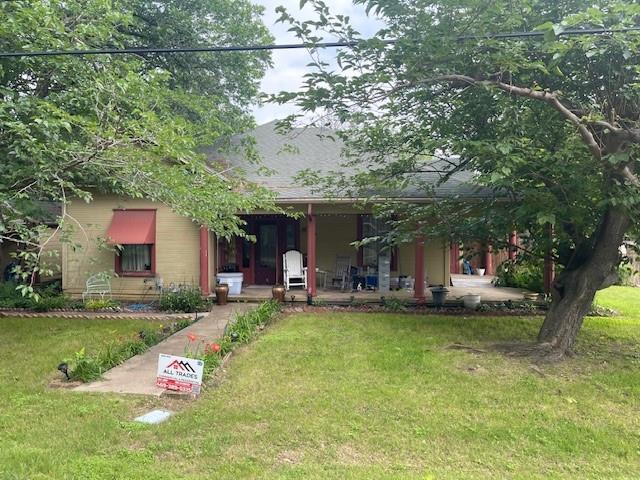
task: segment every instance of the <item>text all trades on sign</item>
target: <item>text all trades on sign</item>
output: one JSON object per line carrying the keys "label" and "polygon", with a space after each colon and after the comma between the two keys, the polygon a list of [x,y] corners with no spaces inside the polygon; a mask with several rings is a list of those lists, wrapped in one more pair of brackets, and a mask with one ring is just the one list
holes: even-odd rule
{"label": "text all trades on sign", "polygon": [[203,375],[204,364],[202,360],[188,358],[179,356],[164,354],[159,354],[156,386],[170,390],[200,394]]}

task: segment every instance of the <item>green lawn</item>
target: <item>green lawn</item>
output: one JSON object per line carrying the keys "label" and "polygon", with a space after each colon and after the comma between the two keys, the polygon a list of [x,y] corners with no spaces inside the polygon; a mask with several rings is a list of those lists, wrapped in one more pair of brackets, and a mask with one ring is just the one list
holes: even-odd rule
{"label": "green lawn", "polygon": [[141,322],[101,320],[0,319],[0,346],[4,367],[0,372],[0,478],[164,479],[199,478],[637,478],[640,465],[640,289],[614,287],[600,294],[597,302],[623,312],[619,318],[588,318],[580,338],[577,356],[559,365],[532,368],[529,362],[492,353],[479,354],[445,348],[454,341],[486,349],[494,342],[533,339],[542,318],[447,317],[381,314],[297,314],[280,320],[233,358],[220,385],[204,393],[197,402],[165,405],[181,411],[170,422],[152,428],[131,423],[133,416],[167,401],[132,397],[79,394],[45,388],[58,361],[84,345],[96,348],[101,341],[140,329]]}

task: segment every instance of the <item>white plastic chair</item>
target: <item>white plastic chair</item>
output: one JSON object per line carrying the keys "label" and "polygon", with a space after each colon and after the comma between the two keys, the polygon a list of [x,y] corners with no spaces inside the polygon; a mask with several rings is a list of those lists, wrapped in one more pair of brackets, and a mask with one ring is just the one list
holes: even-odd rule
{"label": "white plastic chair", "polygon": [[294,250],[290,250],[283,254],[283,268],[284,286],[287,291],[293,286],[302,286],[306,291],[307,285],[307,268],[303,266],[303,256],[301,252]]}

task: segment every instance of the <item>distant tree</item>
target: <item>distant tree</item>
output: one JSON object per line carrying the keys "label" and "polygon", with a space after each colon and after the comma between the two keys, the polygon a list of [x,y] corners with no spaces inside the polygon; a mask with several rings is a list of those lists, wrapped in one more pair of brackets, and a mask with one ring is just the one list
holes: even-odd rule
{"label": "distant tree", "polygon": [[[640,26],[640,4],[615,0],[495,0],[361,0],[369,12],[376,12],[387,24],[373,38],[337,52],[337,69],[314,54],[314,71],[308,75],[301,92],[279,94],[277,101],[296,101],[307,115],[311,111],[340,119],[355,175],[350,176],[307,174],[307,181],[378,200],[378,213],[393,221],[388,241],[407,241],[419,235],[435,235],[453,239],[484,238],[498,246],[504,245],[508,231],[516,230],[532,234],[529,255],[542,256],[550,252],[562,268],[552,287],[552,303],[532,351],[558,359],[571,350],[597,290],[613,285],[621,258],[619,248],[626,236],[638,239],[640,190],[640,32],[624,30]],[[411,188],[431,189],[423,181],[426,175],[439,175],[441,185],[458,172],[467,172],[477,185],[494,193],[487,201],[451,198],[420,205],[384,201],[385,193]],[[344,16],[333,15],[322,1],[311,2],[317,13],[317,21],[299,22],[282,8],[281,16],[304,41],[318,41],[325,33],[353,43],[362,40]],[[540,37],[498,38],[493,33],[540,32]],[[565,35],[567,30],[610,29],[611,34]]]}
{"label": "distant tree", "polygon": [[[175,211],[205,225],[220,235],[243,234],[237,212],[272,206],[273,196],[265,190],[246,183],[240,175],[225,172],[225,165],[207,165],[200,148],[254,125],[248,107],[256,101],[260,79],[270,64],[269,53],[230,53],[60,56],[0,58],[0,241],[13,241],[21,245],[23,260],[37,270],[37,247],[41,239],[39,200],[59,201],[65,205],[72,196],[89,202],[96,191],[150,199],[169,205]],[[124,1],[72,0],[61,2],[20,0],[0,3],[0,51],[62,50],[113,47],[248,44],[270,43],[272,38],[260,19],[261,9],[244,0],[140,0]],[[74,224],[65,212],[59,220],[64,225]],[[25,276],[35,271],[26,269]]]}

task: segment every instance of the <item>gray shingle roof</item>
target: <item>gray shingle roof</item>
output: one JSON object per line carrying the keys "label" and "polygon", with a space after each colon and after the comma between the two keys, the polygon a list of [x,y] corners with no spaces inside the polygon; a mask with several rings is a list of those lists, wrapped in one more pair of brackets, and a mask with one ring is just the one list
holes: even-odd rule
{"label": "gray shingle roof", "polygon": [[[344,143],[330,130],[313,127],[297,128],[285,134],[276,131],[277,120],[257,127],[245,135],[253,137],[262,165],[257,165],[249,161],[239,150],[223,153],[215,149],[208,150],[209,161],[214,162],[224,161],[231,167],[241,169],[245,172],[248,179],[276,191],[281,202],[311,199],[319,200],[325,198],[324,194],[300,183],[295,178],[300,171],[310,169],[326,173],[333,171],[347,171],[342,165],[345,161],[343,154]],[[398,197],[420,199],[460,196],[467,198],[487,198],[492,193],[473,184],[473,174],[469,172],[458,172],[443,184],[437,185],[441,175],[436,172],[420,172],[419,181],[436,187],[432,193],[416,187],[407,189],[397,195]],[[244,135],[233,137],[231,144],[235,146],[239,146]],[[265,176],[264,167],[273,173]]]}

